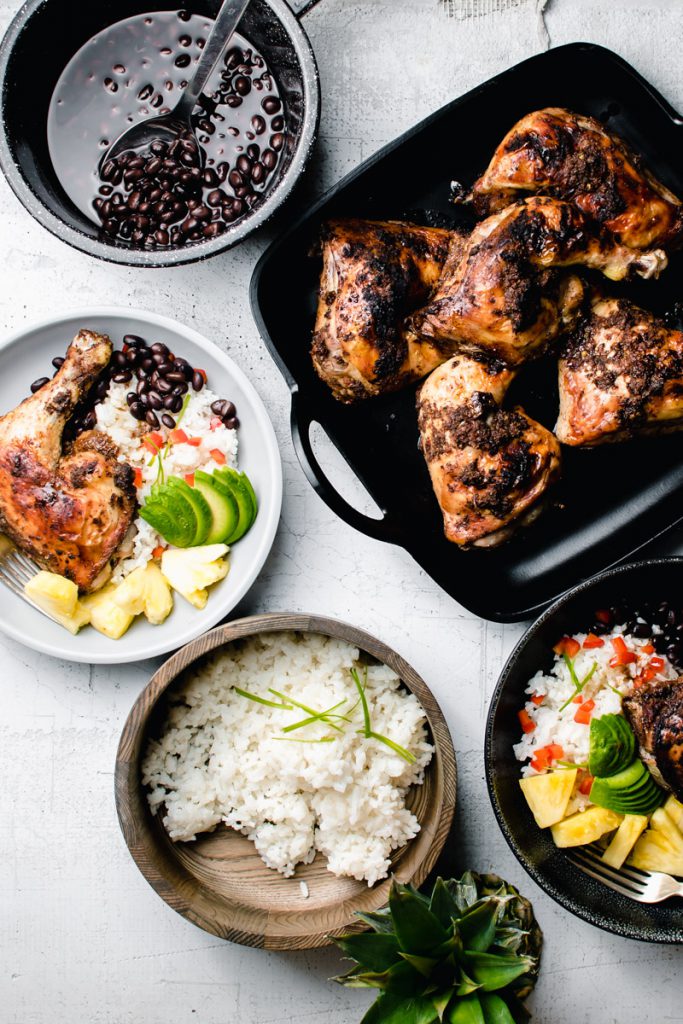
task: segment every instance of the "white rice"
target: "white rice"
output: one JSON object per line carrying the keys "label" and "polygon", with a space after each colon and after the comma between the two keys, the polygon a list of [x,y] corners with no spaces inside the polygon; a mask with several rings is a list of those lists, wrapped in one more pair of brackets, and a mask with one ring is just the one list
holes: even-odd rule
{"label": "white rice", "polygon": [[[551,744],[559,744],[563,749],[562,761],[581,766],[588,763],[590,726],[573,721],[579,706],[569,699],[576,693],[569,670],[562,656],[555,654],[553,666],[548,674],[540,670],[530,679],[525,691],[529,696],[546,695],[539,707],[530,700],[525,703],[525,709],[535,726],[534,730],[523,734],[521,740],[513,748],[517,759],[524,762],[534,757],[536,751]],[[648,639],[640,639],[625,633],[623,627],[617,627],[603,636],[604,646],[586,650],[582,647],[587,633],[576,633],[573,638],[580,644],[580,650],[572,661],[579,680],[583,680],[597,662],[597,668],[581,692],[585,701],[591,699],[596,703],[590,718],[598,718],[606,714],[622,714],[622,698],[628,696],[634,689],[634,678],[649,664],[652,654],[643,653],[642,649],[652,642]],[[628,648],[637,655],[637,660],[629,665],[613,667],[609,664],[615,653],[611,640],[617,636],[622,636]],[[583,777],[580,771],[568,812],[584,809],[591,802],[577,791]],[[661,656],[664,664],[654,677],[653,682],[677,678],[678,674],[665,656]],[[528,762],[522,769],[522,776],[536,775],[535,771]],[[560,710],[568,699],[567,708]]]}
{"label": "white rice", "polygon": [[[366,692],[373,729],[409,750],[417,760],[412,765],[384,744],[362,735],[363,716],[349,668],[360,667],[358,649],[340,640],[307,634],[275,633],[253,638],[211,657],[193,672],[173,701],[160,739],[150,741],[142,766],[142,778],[153,813],[163,809],[163,822],[172,840],[190,841],[222,822],[249,837],[267,866],[291,877],[298,863],[310,863],[319,850],[327,859],[329,871],[373,884],[389,872],[391,852],[414,837],[421,826],[404,802],[409,786],[421,783],[434,749],[427,739],[426,716],[416,697],[401,686],[399,678],[385,665],[368,666]],[[326,710],[341,701],[347,702],[337,711],[351,716],[351,723],[340,721],[341,733],[318,721],[284,737],[283,728],[307,717],[301,709],[283,710],[259,704],[234,692],[234,686],[274,701],[270,686],[317,710]],[[332,742],[299,742],[330,735],[335,737]]]}
{"label": "white rice", "polygon": [[[191,438],[201,438],[201,444],[197,446],[182,443],[171,445],[164,449],[163,466],[165,476],[184,476],[200,469],[210,473],[219,466],[210,452],[217,449],[225,458],[225,465],[236,467],[238,443],[236,431],[227,429],[222,423],[211,429],[211,422],[216,420],[210,405],[220,397],[205,387],[198,393],[190,390],[190,398],[179,426]],[[108,434],[119,447],[119,461],[127,463],[135,470],[141,469],[142,483],[137,492],[138,501],[141,505],[157,478],[159,470],[158,461],[141,442],[152,431],[148,425],[135,420],[130,414],[126,399],[130,386],[125,384],[112,384],[104,402],[96,406],[97,428]],[[136,517],[132,554],[119,563],[112,577],[113,582],[117,583],[136,568],[143,567],[151,560],[154,549],[165,542],[155,530],[140,517]],[[170,431],[161,425],[158,429],[166,444]]]}

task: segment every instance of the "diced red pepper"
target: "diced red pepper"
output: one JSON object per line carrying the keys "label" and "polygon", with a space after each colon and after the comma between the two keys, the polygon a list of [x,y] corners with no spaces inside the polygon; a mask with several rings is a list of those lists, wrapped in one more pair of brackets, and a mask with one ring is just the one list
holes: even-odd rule
{"label": "diced red pepper", "polygon": [[594,649],[602,647],[605,643],[604,639],[590,632],[586,637],[583,643],[583,649]]}
{"label": "diced red pepper", "polygon": [[219,465],[224,465],[226,461],[226,457],[223,452],[218,449],[211,449],[210,453],[214,461]]}
{"label": "diced red pepper", "polygon": [[598,609],[595,614],[596,620],[606,625],[610,625],[612,622],[612,615],[610,611],[606,609]]}
{"label": "diced red pepper", "polygon": [[615,653],[614,657],[610,660],[610,667],[622,666],[633,663],[638,659],[634,652],[629,650],[622,636],[614,636],[611,641]]}
{"label": "diced red pepper", "polygon": [[203,378],[205,383],[207,382],[207,374],[205,370],[201,368],[195,368],[195,372],[199,372],[201,374]]}
{"label": "diced red pepper", "polygon": [[579,787],[579,792],[583,795],[589,796],[593,783],[594,778],[591,774],[586,774]]}
{"label": "diced red pepper", "polygon": [[134,481],[136,488],[140,488],[143,484],[142,469],[138,467],[135,469],[134,476]]}
{"label": "diced red pepper", "polygon": [[561,655],[565,654],[570,658],[574,658],[580,649],[580,644],[572,637],[564,636],[553,648],[556,654]]}
{"label": "diced red pepper", "polygon": [[158,432],[154,431],[145,437],[142,442],[142,446],[146,448],[152,454],[156,455],[163,446],[164,442],[163,436]]}
{"label": "diced red pepper", "polygon": [[663,658],[659,657],[652,657],[650,660],[650,666],[657,671],[661,670],[664,666],[665,663]]}
{"label": "diced red pepper", "polygon": [[564,752],[563,747],[557,744],[551,744],[545,747],[537,749],[531,762],[530,762],[535,771],[542,771],[548,768],[552,761],[560,759],[564,756]]}
{"label": "diced red pepper", "polygon": [[193,472],[184,475],[185,482],[190,486],[193,487],[195,482],[195,475]]}
{"label": "diced red pepper", "polygon": [[595,702],[590,699],[582,703],[582,705],[578,709],[574,717],[574,721],[580,724],[588,725],[590,722],[591,714],[595,706]]}
{"label": "diced red pepper", "polygon": [[199,437],[188,437],[185,443],[191,446],[196,447],[200,446],[203,440]]}
{"label": "diced red pepper", "polygon": [[530,717],[526,709],[521,709],[518,713],[520,724],[524,733],[530,733],[537,727]]}
{"label": "diced red pepper", "polygon": [[217,429],[223,425],[223,420],[218,416],[213,416],[210,421],[210,428],[212,431]]}
{"label": "diced red pepper", "polygon": [[543,702],[545,698],[546,694],[534,694],[531,698],[532,703],[536,706],[540,706]]}
{"label": "diced red pepper", "polygon": [[646,644],[641,647],[641,652],[649,655],[655,653],[655,647],[651,644]]}
{"label": "diced red pepper", "polygon": [[578,695],[574,697],[572,703],[577,704],[582,704],[583,702],[583,697],[580,693]]}
{"label": "diced red pepper", "polygon": [[549,752],[550,756],[553,760],[558,760],[564,757],[564,750],[562,746],[558,744],[551,744],[546,748]]}
{"label": "diced red pepper", "polygon": [[152,553],[154,558],[160,558],[163,553],[166,549],[164,545],[160,545],[154,548]]}
{"label": "diced red pepper", "polygon": [[188,437],[186,433],[183,429],[179,428],[175,428],[170,432],[169,436],[169,440],[172,444],[176,444],[187,443]]}

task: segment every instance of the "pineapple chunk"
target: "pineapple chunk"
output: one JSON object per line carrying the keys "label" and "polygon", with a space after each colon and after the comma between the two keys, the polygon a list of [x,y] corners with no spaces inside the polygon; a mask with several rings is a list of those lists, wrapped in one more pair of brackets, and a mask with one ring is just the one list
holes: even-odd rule
{"label": "pineapple chunk", "polygon": [[673,848],[683,857],[683,836],[677,827],[674,822],[663,808],[659,808],[652,814],[650,823],[652,830],[662,833],[667,839]]}
{"label": "pineapple chunk", "polygon": [[630,857],[627,862],[640,870],[662,872],[673,875],[683,876],[683,856],[670,842],[665,834],[655,829],[649,829],[638,840]]}
{"label": "pineapple chunk", "polygon": [[101,590],[83,599],[82,604],[88,612],[92,626],[106,636],[112,639],[119,639],[127,630],[134,619],[134,615],[119,605],[114,596],[118,587],[112,584],[108,584]]}
{"label": "pineapple chunk", "polygon": [[525,778],[520,781],[521,789],[539,827],[544,828],[552,826],[563,819],[574,785],[577,775],[577,769],[567,769],[554,771]]}
{"label": "pineapple chunk", "polygon": [[623,816],[609,810],[596,806],[591,806],[585,811],[575,814],[552,826],[552,835],[556,846],[564,848],[589,844],[597,840],[606,833],[618,828]]}
{"label": "pineapple chunk", "polygon": [[602,856],[602,860],[608,865],[617,869],[621,867],[630,853],[640,836],[648,825],[648,817],[644,815],[629,815],[625,816],[610,844]]}
{"label": "pineapple chunk", "polygon": [[664,804],[664,809],[682,834],[683,832],[683,803],[679,802],[672,794]]}
{"label": "pineapple chunk", "polygon": [[77,585],[64,577],[53,573],[41,570],[27,582],[24,589],[27,597],[52,618],[75,635],[83,625],[89,622],[89,614],[79,600]]}
{"label": "pineapple chunk", "polygon": [[161,563],[161,572],[170,585],[196,608],[203,609],[208,601],[207,587],[225,577],[229,569],[228,560],[222,557],[229,550],[225,544],[215,544],[182,549],[168,549],[163,552]]}
{"label": "pineapple chunk", "polygon": [[173,609],[173,600],[170,588],[157,565],[150,561],[147,566],[138,568],[128,575],[113,591],[112,596],[116,604],[125,611],[134,616],[144,613],[150,623],[156,625],[163,623]]}

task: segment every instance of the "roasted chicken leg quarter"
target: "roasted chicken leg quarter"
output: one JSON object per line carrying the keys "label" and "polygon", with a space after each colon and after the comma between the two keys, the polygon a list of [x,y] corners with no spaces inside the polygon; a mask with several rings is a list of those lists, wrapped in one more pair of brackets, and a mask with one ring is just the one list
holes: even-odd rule
{"label": "roasted chicken leg quarter", "polygon": [[116,552],[132,523],[136,497],[131,467],[117,461],[118,448],[107,436],[94,430],[81,434],[67,451],[62,451],[62,432],[77,403],[87,392],[103,368],[108,364],[112,349],[109,338],[83,329],[71,343],[62,366],[51,381],[0,419],[0,527],[19,548],[45,568],[73,580],[84,593],[96,589],[105,582],[116,559]]}
{"label": "roasted chicken leg quarter", "polygon": [[660,784],[673,792],[677,799],[683,801],[683,676],[673,681],[647,686],[634,691],[631,696],[624,700],[624,711],[638,739],[641,755],[651,772]]}
{"label": "roasted chicken leg quarter", "polygon": [[668,250],[683,244],[683,207],[681,200],[655,178],[621,138],[611,133],[596,119],[559,108],[548,108],[525,115],[510,131],[498,147],[486,171],[473,187],[472,198],[478,213],[486,215],[501,209],[524,194],[538,192],[571,201],[590,218],[605,227],[624,245],[639,250],[660,247]]}
{"label": "roasted chicken leg quarter", "polygon": [[445,538],[461,546],[492,546],[506,540],[517,526],[532,521],[541,510],[543,497],[560,472],[560,448],[554,436],[519,408],[507,411],[499,407],[516,373],[495,360],[461,354],[450,359],[429,376],[418,392],[418,421],[422,450],[428,465],[436,497],[443,512]]}

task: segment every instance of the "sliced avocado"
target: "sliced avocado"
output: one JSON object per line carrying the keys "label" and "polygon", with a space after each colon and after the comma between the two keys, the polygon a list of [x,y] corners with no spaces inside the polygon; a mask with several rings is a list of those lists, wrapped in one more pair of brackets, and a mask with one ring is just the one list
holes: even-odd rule
{"label": "sliced avocado", "polygon": [[590,741],[589,770],[592,775],[603,778],[613,776],[632,763],[635,753],[635,736],[623,715],[607,714],[599,718],[593,718],[590,727]]}
{"label": "sliced avocado", "polygon": [[257,497],[251,482],[246,473],[242,471],[239,475],[243,481],[249,492],[252,500],[254,511],[254,519],[258,513],[258,504]]}
{"label": "sliced avocado", "polygon": [[639,759],[634,759],[627,767],[607,778],[600,779],[608,788],[621,791],[631,788],[637,784],[647,770]]}
{"label": "sliced avocado", "polygon": [[229,536],[235,532],[239,519],[239,512],[236,500],[231,493],[220,491],[216,486],[212,476],[198,469],[195,473],[194,487],[206,501],[210,509],[212,518],[212,524],[204,543],[209,544],[224,543]]}
{"label": "sliced avocado", "polygon": [[140,510],[140,516],[146,521],[169,543],[177,547],[189,547],[192,543],[197,530],[197,521],[193,506],[179,493],[172,489],[165,489],[146,501],[144,505]]}
{"label": "sliced avocado", "polygon": [[627,768],[608,778],[595,778],[590,793],[591,802],[617,813],[628,814],[649,814],[661,804],[663,795],[648,771],[639,759],[635,759]]}
{"label": "sliced avocado", "polygon": [[220,490],[231,494],[237,503],[239,514],[239,520],[234,533],[224,542],[231,544],[240,539],[250,528],[255,518],[255,512],[251,496],[241,477],[234,469],[224,468],[213,473],[215,486]]}
{"label": "sliced avocado", "polygon": [[192,505],[197,522],[197,529],[190,546],[204,545],[208,536],[213,522],[211,509],[206,499],[198,489],[189,486],[186,481],[178,477],[170,477],[167,482],[168,486],[176,490]]}

